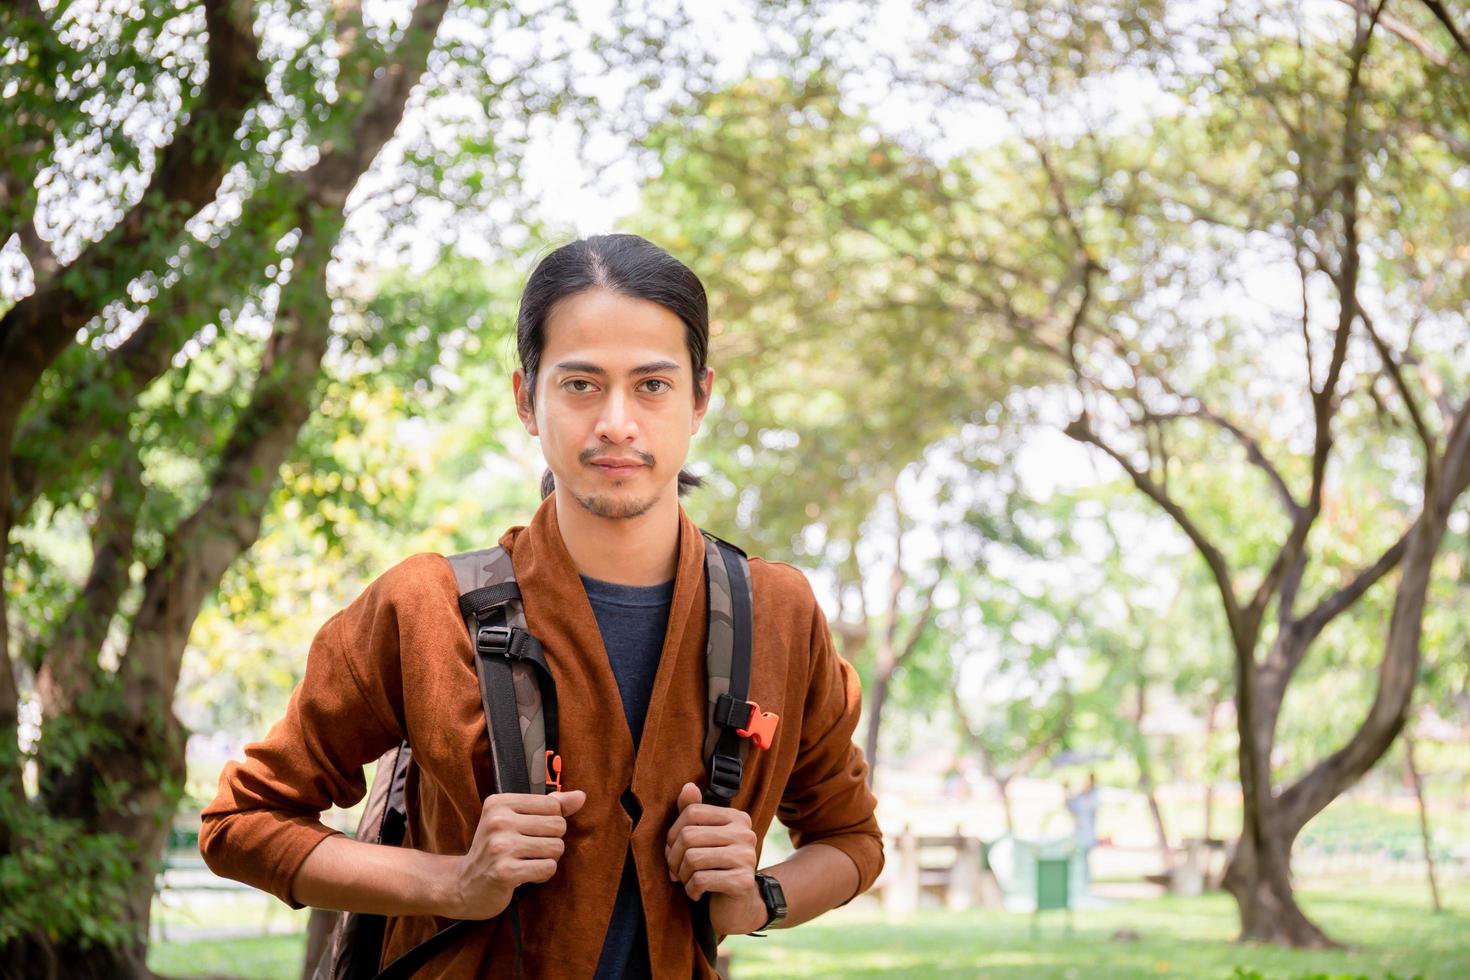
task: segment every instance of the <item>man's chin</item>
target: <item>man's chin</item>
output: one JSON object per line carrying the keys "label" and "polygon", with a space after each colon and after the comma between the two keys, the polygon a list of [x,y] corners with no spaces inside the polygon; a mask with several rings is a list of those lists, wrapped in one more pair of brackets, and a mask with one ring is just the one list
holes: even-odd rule
{"label": "man's chin", "polygon": [[657,503],[659,495],[643,497],[625,493],[602,493],[574,494],[573,498],[585,510],[597,517],[613,520],[625,520],[639,517],[649,512]]}

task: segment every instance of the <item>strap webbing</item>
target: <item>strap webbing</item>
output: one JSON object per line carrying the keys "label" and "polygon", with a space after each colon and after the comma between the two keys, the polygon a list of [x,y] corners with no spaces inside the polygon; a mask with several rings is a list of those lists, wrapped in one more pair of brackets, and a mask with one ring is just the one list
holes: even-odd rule
{"label": "strap webbing", "polygon": [[[711,629],[707,653],[707,673],[713,676],[725,662],[730,665],[726,698],[719,699],[727,705],[731,699],[743,704],[748,698],[752,652],[752,598],[746,554],[735,546],[709,534],[722,567],[714,567],[715,558],[707,548],[707,587],[721,578],[726,579],[731,598],[732,620],[728,651],[718,650],[717,645],[725,634]],[[749,719],[731,719],[729,710],[716,711],[710,723],[720,730],[709,763],[709,780],[703,795],[703,803],[729,807],[738,792],[742,779],[746,743],[735,731]],[[717,939],[710,918],[710,895],[706,894],[692,905],[691,918],[697,944],[712,969],[717,963]]]}
{"label": "strap webbing", "polygon": [[454,941],[461,935],[477,925],[482,925],[481,920],[458,920],[397,957],[376,976],[375,980],[404,980],[413,976],[424,964]]}
{"label": "strap webbing", "polygon": [[507,602],[521,597],[518,585],[515,581],[510,580],[476,588],[459,596],[459,605],[462,615],[473,617],[476,621],[485,619],[491,611]]}
{"label": "strap webbing", "polygon": [[748,696],[752,647],[752,600],[746,555],[733,547],[721,541],[720,553],[725,565],[731,588],[734,611],[732,663],[729,693],[738,700],[746,700]]}
{"label": "strap webbing", "polygon": [[529,793],[531,785],[522,743],[510,656],[511,640],[509,628],[505,626],[503,609],[497,608],[490,616],[491,624],[481,623],[475,644],[475,661],[481,689],[483,707],[491,733],[492,754],[496,773],[496,791],[502,793]]}

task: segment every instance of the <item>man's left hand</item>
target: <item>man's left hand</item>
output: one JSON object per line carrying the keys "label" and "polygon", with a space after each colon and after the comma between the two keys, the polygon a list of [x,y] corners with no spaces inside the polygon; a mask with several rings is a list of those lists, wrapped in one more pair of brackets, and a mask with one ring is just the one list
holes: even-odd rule
{"label": "man's left hand", "polygon": [[665,852],[672,881],[681,882],[691,901],[710,893],[710,918],[716,933],[726,935],[745,934],[759,929],[767,920],[768,912],[756,886],[756,838],[747,813],[735,808],[702,804],[700,790],[692,783],[685,783],[677,799],[679,814],[668,834]]}

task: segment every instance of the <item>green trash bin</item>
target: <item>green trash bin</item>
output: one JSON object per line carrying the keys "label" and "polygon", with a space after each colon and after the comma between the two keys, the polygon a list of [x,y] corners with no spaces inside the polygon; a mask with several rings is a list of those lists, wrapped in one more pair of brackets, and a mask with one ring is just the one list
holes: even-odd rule
{"label": "green trash bin", "polygon": [[1032,938],[1039,937],[1039,920],[1041,912],[1051,910],[1065,910],[1067,917],[1066,929],[1069,936],[1072,931],[1072,895],[1071,891],[1072,855],[1057,857],[1038,857],[1035,864],[1035,910],[1032,921]]}

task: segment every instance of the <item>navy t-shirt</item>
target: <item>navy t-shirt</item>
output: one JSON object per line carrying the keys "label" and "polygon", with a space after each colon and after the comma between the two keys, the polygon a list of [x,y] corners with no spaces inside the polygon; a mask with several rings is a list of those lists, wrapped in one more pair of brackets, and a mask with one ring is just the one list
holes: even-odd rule
{"label": "navy t-shirt", "polygon": [[[636,751],[639,742],[666,631],[674,581],[652,586],[631,586],[580,577],[595,615],[620,693],[624,712]],[[596,980],[618,980],[622,978],[651,978],[645,922],[632,852],[627,853],[616,901],[595,975]]]}

